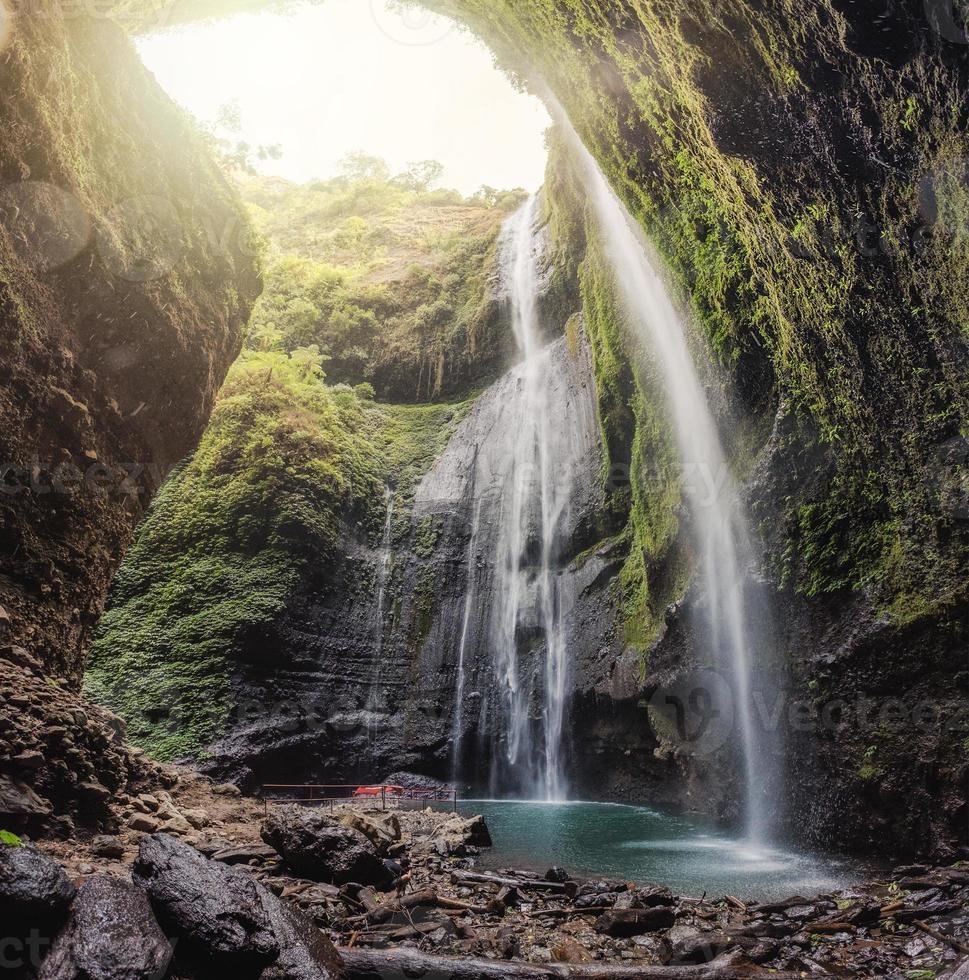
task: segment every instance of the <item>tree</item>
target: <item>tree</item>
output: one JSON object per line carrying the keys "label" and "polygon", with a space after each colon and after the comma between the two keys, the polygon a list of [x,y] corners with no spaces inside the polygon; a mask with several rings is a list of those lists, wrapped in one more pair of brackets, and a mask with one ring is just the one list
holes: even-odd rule
{"label": "tree", "polygon": [[418,193],[425,193],[442,179],[445,167],[438,160],[423,160],[409,163],[404,171],[394,178],[394,182],[405,189]]}
{"label": "tree", "polygon": [[342,158],[338,163],[338,172],[351,182],[370,181],[384,182],[389,180],[390,172],[387,164],[382,158],[359,151],[353,151]]}

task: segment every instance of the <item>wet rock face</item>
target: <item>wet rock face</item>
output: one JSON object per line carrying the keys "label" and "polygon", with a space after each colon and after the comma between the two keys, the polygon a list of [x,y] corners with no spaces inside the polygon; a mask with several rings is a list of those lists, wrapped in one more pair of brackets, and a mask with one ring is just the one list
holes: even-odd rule
{"label": "wet rock face", "polygon": [[4,56],[0,129],[0,342],[5,352],[0,372],[0,642],[26,648],[51,673],[79,681],[86,646],[133,528],[168,469],[195,446],[226,370],[240,348],[242,330],[260,284],[237,199],[177,110],[145,70],[125,33],[105,18],[91,19],[43,2],[32,16],[16,17]]}
{"label": "wet rock face", "polygon": [[72,903],[68,922],[55,941],[39,972],[40,980],[154,980],[165,974],[173,949],[154,917],[145,892],[132,884],[106,875],[100,875],[86,880]]}
{"label": "wet rock face", "polygon": [[313,924],[304,913],[279,899],[263,887],[258,886],[259,895],[270,921],[280,949],[278,959],[261,973],[260,980],[339,980],[344,974],[343,964],[334,946]]}
{"label": "wet rock face", "polygon": [[[487,790],[492,766],[491,748],[505,730],[493,658],[497,580],[496,549],[507,443],[516,425],[520,378],[513,368],[480,397],[409,504],[396,509],[382,619],[377,614],[378,578],[383,557],[377,544],[347,535],[338,565],[318,570],[293,597],[285,614],[256,648],[240,650],[234,684],[235,718],[226,737],[212,745],[202,769],[252,788],[264,782],[369,782],[405,768],[445,780],[451,776],[456,725],[460,716],[465,777]],[[575,349],[563,336],[549,347],[547,367],[553,440],[571,442],[575,470],[568,476],[574,489],[563,517],[562,548],[554,568],[573,668],[567,682],[575,698],[608,685],[611,665],[617,653],[615,575],[622,561],[613,548],[591,549],[604,535],[601,457],[590,353],[580,332]],[[524,612],[517,642],[536,720],[542,702],[546,648],[537,617]],[[456,702],[463,636],[465,673],[461,707]],[[540,752],[540,724],[536,721],[533,743]],[[525,553],[537,561],[537,543]]]}
{"label": "wet rock face", "polygon": [[265,842],[276,850],[295,872],[322,881],[337,884],[345,884],[351,882],[385,888],[393,883],[394,877],[377,854],[372,842],[358,830],[343,825],[319,811],[296,806],[274,807],[263,827],[262,836]]}
{"label": "wet rock face", "polygon": [[256,884],[239,871],[218,862],[208,860],[192,847],[163,833],[143,839],[133,870],[133,881],[145,889],[163,926],[184,939],[198,959],[223,968],[255,969],[268,964],[279,956],[279,945]]}

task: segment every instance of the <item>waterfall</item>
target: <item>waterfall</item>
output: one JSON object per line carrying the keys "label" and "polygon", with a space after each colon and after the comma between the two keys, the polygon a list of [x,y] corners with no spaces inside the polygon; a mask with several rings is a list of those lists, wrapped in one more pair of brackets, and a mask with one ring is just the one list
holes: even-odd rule
{"label": "waterfall", "polygon": [[664,382],[669,413],[684,475],[684,491],[692,517],[709,641],[716,663],[732,683],[735,716],[739,722],[740,748],[745,786],[745,821],[748,834],[755,841],[762,838],[768,830],[761,788],[770,781],[771,756],[755,730],[752,684],[754,627],[745,588],[746,571],[752,561],[748,531],[710,407],[688,346],[685,327],[652,263],[643,234],[616,194],[560,107],[548,100],[581,169],[628,322],[655,359]]}
{"label": "waterfall", "polygon": [[554,457],[547,383],[548,351],[542,340],[538,314],[540,245],[537,236],[538,198],[533,195],[509,221],[502,258],[502,278],[507,288],[514,335],[522,358],[516,381],[518,423],[508,430],[507,458],[508,464],[502,495],[496,559],[498,580],[494,636],[497,672],[507,720],[505,751],[510,768],[528,767],[531,749],[531,707],[533,691],[520,671],[519,648],[532,632],[545,641],[542,717],[543,743],[537,777],[532,791],[550,801],[564,798],[565,782],[561,761],[561,744],[565,697],[566,649],[555,567],[560,541],[560,521],[568,503],[570,468]]}
{"label": "waterfall", "polygon": [[413,521],[431,517],[447,539],[462,541],[459,549],[448,553],[463,564],[463,588],[446,593],[426,644],[428,657],[436,658],[447,643],[454,705],[450,721],[452,774],[494,797],[558,800],[566,798],[567,712],[570,678],[566,635],[581,627],[576,619],[586,587],[601,571],[594,561],[573,561],[588,546],[587,530],[601,512],[603,455],[595,403],[591,353],[585,343],[570,344],[560,322],[546,321],[541,299],[549,286],[548,243],[537,198],[532,198],[505,222],[499,242],[499,291],[518,350],[518,360],[479,397],[415,492]]}

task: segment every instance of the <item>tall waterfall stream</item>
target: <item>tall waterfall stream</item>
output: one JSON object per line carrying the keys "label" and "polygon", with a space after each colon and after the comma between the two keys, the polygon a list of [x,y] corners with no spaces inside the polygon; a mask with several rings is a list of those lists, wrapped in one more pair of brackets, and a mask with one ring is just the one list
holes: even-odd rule
{"label": "tall waterfall stream", "polygon": [[728,680],[732,693],[730,709],[737,722],[745,787],[745,822],[748,836],[756,842],[768,834],[768,812],[762,789],[771,783],[772,756],[756,730],[753,694],[757,632],[744,584],[753,557],[746,522],[708,400],[689,349],[685,325],[654,266],[642,232],[613,190],[560,107],[555,106],[555,114],[581,170],[631,330],[641,339],[648,356],[656,359],[664,382],[668,409],[680,457],[683,487],[691,514],[704,602],[708,642],[712,659]]}

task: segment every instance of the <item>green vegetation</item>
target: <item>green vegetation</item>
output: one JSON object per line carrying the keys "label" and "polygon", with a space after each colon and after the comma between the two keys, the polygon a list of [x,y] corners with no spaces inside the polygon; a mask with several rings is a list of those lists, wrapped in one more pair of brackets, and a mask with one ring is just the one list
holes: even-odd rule
{"label": "green vegetation", "polygon": [[326,386],[319,355],[306,347],[290,353],[248,351],[233,368],[199,449],[162,487],[114,584],[112,599],[91,652],[86,687],[89,696],[127,718],[130,738],[163,761],[198,754],[222,729],[231,705],[229,688],[235,659],[258,652],[270,626],[282,613],[308,567],[335,558],[339,538],[347,525],[359,523],[377,535],[384,505],[384,487],[390,483],[405,495],[439,452],[468,405],[382,406],[345,385]]}
{"label": "green vegetation", "polygon": [[273,243],[274,259],[267,273],[266,289],[253,314],[249,343],[255,348],[286,350],[315,343],[328,358],[327,373],[332,381],[369,382],[380,399],[417,402],[452,396],[494,376],[506,351],[498,330],[498,309],[487,288],[499,230],[508,212],[522,202],[523,192],[494,193],[489,189],[467,200],[455,191],[431,189],[441,166],[427,160],[392,178],[382,160],[356,153],[343,162],[343,176],[298,187],[278,178],[246,178],[241,185],[259,231]]}
{"label": "green vegetation", "polygon": [[22,846],[23,843],[21,838],[17,835],[7,830],[0,830],[0,844],[17,847]]}
{"label": "green vegetation", "polygon": [[[392,179],[380,160],[357,154],[346,162],[344,176],[300,188],[274,179],[244,179],[244,190],[271,256],[263,294],[253,312],[246,349],[231,370],[200,446],[162,487],[116,580],[89,659],[86,693],[128,720],[130,738],[160,760],[197,756],[223,730],[232,706],[230,687],[237,660],[262,655],[272,629],[311,570],[339,557],[341,539],[348,534],[380,535],[388,486],[396,494],[397,523],[408,526],[412,492],[474,400],[474,380],[497,370],[498,320],[487,290],[500,225],[517,194],[470,199],[428,190],[438,169],[427,161]],[[421,527],[420,547],[431,547],[435,529]],[[390,404],[375,400],[388,394],[415,404]],[[427,402],[451,391],[452,401]],[[450,374],[439,365],[457,361]]]}

